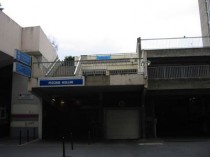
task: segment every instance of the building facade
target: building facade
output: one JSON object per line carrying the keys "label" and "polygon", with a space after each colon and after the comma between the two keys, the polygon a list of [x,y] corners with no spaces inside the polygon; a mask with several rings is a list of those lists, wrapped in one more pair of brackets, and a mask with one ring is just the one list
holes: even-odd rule
{"label": "building facade", "polygon": [[[29,91],[29,82],[33,80],[31,80],[30,76],[25,76],[17,72],[17,70],[14,65],[18,65],[20,72],[30,72],[34,70],[30,68],[34,62],[41,61],[53,62],[58,59],[57,54],[53,47],[46,36],[42,30],[39,26],[33,27],[26,27],[24,28],[19,25],[4,13],[5,12],[0,11],[0,24],[1,22],[0,31],[0,76],[1,86],[0,91],[1,95],[0,96],[1,100],[0,107],[0,126],[1,124],[0,136],[6,136],[10,135],[15,138],[21,130],[23,136],[26,136],[28,129],[30,134],[33,134],[37,137],[41,137],[41,118],[42,114],[41,109],[41,99]],[[30,56],[30,65],[25,69],[25,64],[19,63],[17,57],[17,52],[19,52],[21,51]],[[24,60],[24,56],[20,58]],[[26,71],[24,70],[29,69]]]}
{"label": "building facade", "polygon": [[[166,48],[161,47],[150,49],[147,47],[149,40],[137,39],[137,47],[136,52],[120,54],[82,55],[68,62],[59,61],[56,53],[46,36],[40,27],[31,27],[23,28],[16,23],[1,11],[0,13],[0,21],[2,24],[0,28],[0,79],[1,83],[0,94],[1,101],[0,108],[0,124],[1,126],[0,135],[4,136],[19,137],[17,136],[51,139],[59,139],[64,136],[68,136],[73,134],[75,140],[80,141],[86,141],[122,139],[140,139],[161,137],[200,136],[210,136],[210,101],[209,97],[210,81],[210,48],[204,44],[206,38],[171,38],[166,41],[167,45],[171,41],[172,48],[160,43],[158,43]],[[18,63],[17,52],[21,52],[22,55],[31,57],[31,63],[29,67],[31,71],[30,76],[25,76],[18,72],[14,65]],[[166,40],[153,40],[152,45],[157,45],[153,43]],[[185,44],[189,41],[190,44]]]}

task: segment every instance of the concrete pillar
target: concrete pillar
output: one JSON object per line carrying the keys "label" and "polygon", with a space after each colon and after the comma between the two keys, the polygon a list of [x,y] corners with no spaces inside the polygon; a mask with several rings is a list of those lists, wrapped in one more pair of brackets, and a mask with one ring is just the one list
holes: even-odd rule
{"label": "concrete pillar", "polygon": [[155,104],[154,100],[151,100],[151,104],[152,106],[151,105],[152,109],[153,125],[153,135],[151,135],[155,138],[157,138],[157,127],[156,129],[157,125],[157,121],[155,113]]}
{"label": "concrete pillar", "polygon": [[198,0],[200,16],[201,26],[202,36],[204,37],[203,40],[203,46],[205,47],[209,47],[210,45],[210,40],[209,38],[210,32],[209,28],[210,30],[209,19],[209,10],[210,8],[208,6],[209,1],[203,0]]}
{"label": "concrete pillar", "polygon": [[205,99],[203,97],[201,101],[202,105],[201,103],[202,107],[202,121],[203,125],[202,123],[203,127],[202,129],[204,130],[202,130],[205,135],[208,131],[207,127],[208,128],[207,120],[206,119],[206,114],[207,114],[206,110],[207,112],[206,107]]}
{"label": "concrete pillar", "polygon": [[43,109],[42,98],[39,98],[38,109],[39,114],[38,127],[38,138],[41,139],[42,139],[42,126],[43,116],[42,118],[43,113]]}
{"label": "concrete pillar", "polygon": [[144,139],[146,138],[146,103],[145,99],[146,93],[146,89],[144,88],[141,95],[141,138]]}
{"label": "concrete pillar", "polygon": [[104,108],[103,99],[103,95],[102,91],[99,95],[99,100],[100,110],[99,114],[101,115],[99,115],[100,119],[101,127],[100,125],[101,129],[100,127],[101,130],[100,130],[103,135],[104,136],[100,138],[105,138],[105,134],[104,129],[105,131],[104,124]]}

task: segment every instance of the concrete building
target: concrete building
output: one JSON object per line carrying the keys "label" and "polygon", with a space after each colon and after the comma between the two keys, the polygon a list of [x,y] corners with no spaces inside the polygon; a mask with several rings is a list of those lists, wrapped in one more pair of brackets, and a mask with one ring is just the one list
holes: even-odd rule
{"label": "concrete building", "polygon": [[[210,119],[209,112],[210,114],[209,97],[209,66],[209,52],[210,48],[195,48],[191,49],[177,49],[155,50],[148,50],[147,52],[148,58],[152,63],[150,67],[148,67],[148,87],[146,96],[147,124],[147,130],[151,130],[147,132],[147,136],[150,137],[159,136],[157,137],[174,136],[202,136],[209,135],[210,127]],[[154,119],[157,124],[155,130],[154,134],[152,136],[152,125]]]}
{"label": "concrete building", "polygon": [[32,94],[28,89],[28,82],[31,82],[30,77],[26,77],[16,73],[17,72],[13,72],[13,66],[17,61],[16,56],[16,52],[20,50],[32,56],[32,62],[42,61],[53,62],[58,59],[56,52],[52,46],[48,39],[42,30],[39,26],[35,27],[28,27],[24,28],[20,26],[14,21],[5,14],[4,12],[0,11],[0,71],[0,78],[1,82],[0,89],[0,101],[1,99],[0,108],[0,125],[1,129],[0,132],[0,136],[7,136],[5,135],[17,136],[19,130],[23,130],[22,131],[23,136],[26,136],[26,130],[29,129],[32,135],[32,129],[35,135],[41,137],[41,121],[42,113],[41,108],[42,100],[38,97]]}
{"label": "concrete building", "polygon": [[[87,140],[91,138],[98,139],[137,139],[142,136],[140,115],[141,116],[140,104],[142,104],[142,95],[147,82],[146,63],[147,65],[146,57],[144,52],[139,51],[140,53],[100,55],[94,55],[82,56],[76,60],[68,63],[62,62],[57,62],[52,69],[52,72],[47,73],[37,68],[33,76],[38,82],[32,86],[32,91],[43,98],[43,138],[58,138],[73,131],[75,140]],[[141,56],[140,59],[136,56]]]}
{"label": "concrete building", "polygon": [[[203,38],[175,38],[154,40],[150,40],[151,42],[168,41],[174,41],[171,48],[163,44],[164,48],[159,47],[151,49],[147,48],[149,40],[137,39],[137,47],[136,52],[131,53],[119,54],[83,55],[68,62],[62,62],[58,60],[57,55],[55,51],[40,27],[36,27],[22,28],[2,12],[0,12],[0,21],[2,24],[0,27],[0,78],[2,83],[0,88],[2,102],[0,106],[1,112],[0,124],[4,131],[1,132],[1,136],[9,135],[13,137],[18,137],[20,132],[25,136],[33,136],[46,139],[59,139],[63,136],[68,136],[73,132],[74,139],[78,141],[113,139],[139,139],[172,136],[210,136],[210,106],[209,91],[210,87],[209,83],[210,79],[210,48],[202,45]],[[30,77],[23,76],[17,73],[17,69],[13,72],[15,66],[19,62],[17,56],[17,50],[21,51],[24,56],[27,54],[32,57],[32,62],[31,66],[26,66],[31,69],[31,73]],[[189,45],[185,43],[190,39]]]}
{"label": "concrete building", "polygon": [[202,36],[203,36],[207,37],[203,39],[203,45],[208,47],[210,43],[209,39],[210,33],[210,1],[208,0],[198,0],[199,4],[200,17],[201,25]]}
{"label": "concrete building", "polygon": [[[43,138],[57,138],[72,131],[76,140],[88,140],[89,138],[100,139],[135,139],[144,138],[188,136],[209,136],[210,128],[209,83],[210,75],[210,68],[209,61],[210,57],[209,48],[203,48],[202,42],[200,42],[200,46],[196,44],[192,47],[198,40],[197,38],[190,39],[186,38],[180,38],[181,42],[179,48],[165,48],[145,49],[145,40],[137,39],[137,53],[101,55],[94,55],[82,56],[71,63],[63,63],[57,62],[51,72],[37,70],[32,77],[38,78],[38,82],[32,87],[32,91],[43,98]],[[183,47],[183,41],[187,45],[187,47]],[[174,40],[174,38],[170,38],[165,40]],[[191,43],[189,48],[187,42]],[[34,64],[35,68],[38,65]]]}

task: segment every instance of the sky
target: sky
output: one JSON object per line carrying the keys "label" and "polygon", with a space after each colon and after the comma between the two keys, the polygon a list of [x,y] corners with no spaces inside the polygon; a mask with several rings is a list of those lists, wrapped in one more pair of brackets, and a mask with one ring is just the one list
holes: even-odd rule
{"label": "sky", "polygon": [[40,26],[49,38],[54,39],[58,46],[58,55],[61,60],[66,56],[75,56],[93,54],[129,53],[136,51],[136,43],[138,36],[144,39],[151,38],[185,37],[201,36],[200,19],[199,15],[198,0],[0,0],[4,12],[21,26],[23,27]]}

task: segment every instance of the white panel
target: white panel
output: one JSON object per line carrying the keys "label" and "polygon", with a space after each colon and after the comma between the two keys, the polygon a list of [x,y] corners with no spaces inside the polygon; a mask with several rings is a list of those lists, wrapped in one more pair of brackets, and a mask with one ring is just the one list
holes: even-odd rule
{"label": "white panel", "polygon": [[107,110],[105,111],[106,133],[106,138],[109,139],[138,139],[139,137],[139,113],[138,109],[130,109],[116,110],[112,109],[114,110]]}
{"label": "white panel", "polygon": [[38,111],[38,105],[36,104],[16,104],[12,105],[12,114],[36,114],[40,113]]}
{"label": "white panel", "polygon": [[11,123],[11,127],[38,127],[38,122],[36,121],[12,121]]}

